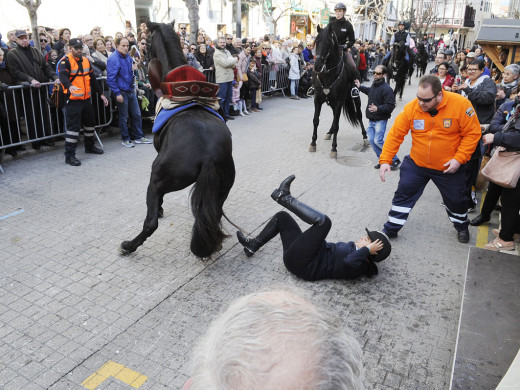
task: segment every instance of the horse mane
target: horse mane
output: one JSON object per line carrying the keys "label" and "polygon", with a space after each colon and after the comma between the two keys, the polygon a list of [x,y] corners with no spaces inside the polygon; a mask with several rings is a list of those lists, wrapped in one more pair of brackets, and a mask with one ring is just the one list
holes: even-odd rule
{"label": "horse mane", "polygon": [[155,58],[158,58],[161,62],[163,66],[163,77],[176,67],[188,64],[181,45],[180,38],[174,30],[174,21],[170,24],[149,22],[148,20],[147,25],[152,34],[151,44],[152,48],[151,52],[155,54]]}

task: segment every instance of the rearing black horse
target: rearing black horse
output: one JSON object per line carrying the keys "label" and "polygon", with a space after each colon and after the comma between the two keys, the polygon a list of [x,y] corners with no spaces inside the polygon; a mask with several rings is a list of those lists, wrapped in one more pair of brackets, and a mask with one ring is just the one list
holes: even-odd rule
{"label": "rearing black horse", "polygon": [[344,50],[340,46],[334,30],[328,26],[322,29],[318,24],[318,34],[316,38],[316,58],[314,68],[313,84],[314,90],[314,104],[315,108],[313,122],[314,127],[312,141],[309,148],[310,152],[316,152],[317,131],[322,104],[326,102],[331,108],[334,116],[332,125],[325,139],[330,139],[331,134],[333,137],[330,157],[337,158],[337,133],[339,129],[339,121],[342,110],[350,123],[354,125],[361,125],[364,140],[368,139],[362,121],[361,101],[359,97],[351,98],[351,90],[355,86],[354,80],[358,77],[347,64]]}
{"label": "rearing black horse", "polygon": [[[172,117],[164,126],[159,134],[155,134],[154,145],[158,153],[152,165],[152,170],[146,200],[148,210],[142,232],[132,240],[123,242],[121,246],[123,253],[133,252],[157,229],[159,216],[163,213],[162,207],[163,197],[166,193],[181,190],[195,183],[190,195],[191,208],[195,219],[190,248],[195,255],[201,258],[208,257],[221,248],[221,243],[226,236],[221,228],[222,207],[234,182],[235,168],[232,153],[232,144],[231,133],[223,121],[202,107],[195,106]],[[179,37],[174,31],[174,24],[146,23],[151,33],[149,48],[150,58],[159,58],[150,62],[150,80],[154,76],[156,80],[155,84],[159,83],[170,70],[187,63],[182,50]]]}

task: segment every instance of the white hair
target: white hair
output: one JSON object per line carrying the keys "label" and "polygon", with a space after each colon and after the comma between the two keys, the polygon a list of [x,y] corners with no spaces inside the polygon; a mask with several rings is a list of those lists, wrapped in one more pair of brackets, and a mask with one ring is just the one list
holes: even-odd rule
{"label": "white hair", "polygon": [[513,73],[514,77],[518,77],[520,73],[520,65],[516,64],[510,64],[503,69],[505,70],[509,70]]}
{"label": "white hair", "polygon": [[362,352],[358,342],[329,314],[320,310],[295,293],[282,290],[275,290],[250,294],[234,301],[224,313],[214,320],[194,350],[192,384],[189,390],[287,390],[292,389],[307,390],[364,390],[363,379]]}

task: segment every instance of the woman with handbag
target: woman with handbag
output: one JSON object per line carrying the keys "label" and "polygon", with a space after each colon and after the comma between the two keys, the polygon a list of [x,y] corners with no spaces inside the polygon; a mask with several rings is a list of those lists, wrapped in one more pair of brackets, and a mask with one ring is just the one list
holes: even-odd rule
{"label": "woman with handbag", "polygon": [[[501,174],[510,173],[510,177],[516,178],[517,182],[512,184],[510,188],[505,187],[505,183],[500,185],[503,187],[501,197],[502,204],[501,217],[501,227],[500,231],[493,231],[497,237],[483,248],[494,251],[507,250],[511,251],[515,249],[515,238],[520,239],[520,219],[519,215],[520,207],[520,180],[518,180],[520,172],[520,102],[517,98],[514,108],[511,112],[508,121],[502,130],[494,134],[484,134],[483,139],[484,145],[492,144],[505,147],[507,152],[513,152],[502,158],[507,165],[496,165]],[[491,170],[485,173],[485,168],[482,173],[492,181],[496,173]],[[501,153],[500,148],[495,151],[495,160],[497,160]],[[486,167],[492,167],[493,156]]]}

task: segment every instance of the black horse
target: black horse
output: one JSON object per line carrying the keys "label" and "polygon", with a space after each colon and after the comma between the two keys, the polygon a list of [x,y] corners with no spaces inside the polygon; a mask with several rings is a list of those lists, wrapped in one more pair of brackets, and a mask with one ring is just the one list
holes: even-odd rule
{"label": "black horse", "polygon": [[425,46],[422,42],[417,45],[417,53],[415,57],[416,61],[417,70],[416,77],[422,77],[425,73],[428,62],[428,54],[426,50]]}
{"label": "black horse", "polygon": [[362,118],[361,101],[359,97],[351,98],[351,90],[355,86],[354,81],[358,77],[346,63],[346,54],[340,46],[334,30],[328,26],[322,29],[318,24],[318,34],[316,38],[316,56],[313,79],[314,95],[314,102],[315,108],[313,122],[314,127],[312,141],[309,148],[310,153],[316,151],[317,130],[322,106],[325,102],[331,107],[334,116],[332,125],[325,138],[333,137],[330,155],[333,159],[337,157],[337,133],[339,129],[339,121],[342,110],[350,123],[354,125],[361,125],[363,138],[366,142],[367,137]]}
{"label": "black horse", "polygon": [[[121,243],[122,253],[134,252],[158,227],[158,219],[163,213],[162,204],[165,193],[181,190],[195,183],[190,193],[191,209],[195,219],[193,227],[190,249],[197,256],[201,258],[208,257],[221,248],[222,241],[226,236],[221,227],[222,207],[234,182],[235,168],[232,153],[232,140],[230,131],[223,121],[203,108],[195,106],[174,116],[165,124],[160,133],[155,135],[154,144],[158,154],[153,163],[149,186],[147,192],[147,213],[142,232],[131,241]],[[149,41],[149,50],[150,58],[158,58],[150,63],[150,79],[153,75],[157,80],[151,83],[157,85],[171,69],[187,63],[182,50],[179,37],[174,31],[174,23],[168,24],[146,22],[151,34]]]}
{"label": "black horse", "polygon": [[409,70],[409,66],[406,57],[407,49],[404,43],[401,42],[393,45],[395,46],[392,49],[392,53],[390,57],[388,69],[387,82],[389,83],[391,78],[393,78],[395,82],[394,94],[396,97],[399,93],[399,100],[402,100],[403,93],[407,75]]}

